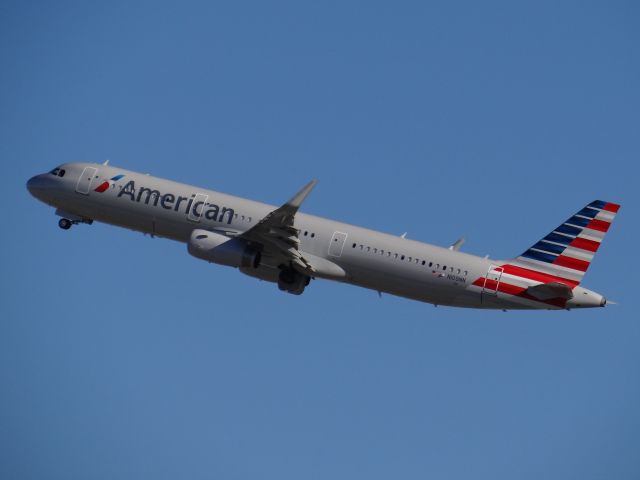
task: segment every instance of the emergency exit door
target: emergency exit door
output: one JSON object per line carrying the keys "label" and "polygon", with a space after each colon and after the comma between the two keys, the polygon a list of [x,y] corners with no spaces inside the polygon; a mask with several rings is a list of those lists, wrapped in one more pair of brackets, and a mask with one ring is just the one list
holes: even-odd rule
{"label": "emergency exit door", "polygon": [[328,251],[328,255],[336,257],[340,257],[342,253],[347,236],[347,233],[335,231],[331,239]]}

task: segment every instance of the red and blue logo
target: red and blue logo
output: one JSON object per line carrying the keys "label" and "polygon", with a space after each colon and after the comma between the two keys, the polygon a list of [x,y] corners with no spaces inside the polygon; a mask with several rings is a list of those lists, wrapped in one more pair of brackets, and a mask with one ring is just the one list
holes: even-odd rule
{"label": "red and blue logo", "polygon": [[94,192],[102,193],[109,189],[115,182],[121,179],[126,175],[123,174],[119,174],[106,181],[103,182],[95,188]]}

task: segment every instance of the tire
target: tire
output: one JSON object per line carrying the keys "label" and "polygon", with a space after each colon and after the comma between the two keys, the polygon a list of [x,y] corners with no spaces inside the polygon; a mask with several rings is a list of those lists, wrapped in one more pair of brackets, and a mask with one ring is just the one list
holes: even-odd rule
{"label": "tire", "polygon": [[61,229],[66,230],[70,229],[72,225],[72,222],[69,220],[65,218],[63,218],[59,220],[58,224]]}

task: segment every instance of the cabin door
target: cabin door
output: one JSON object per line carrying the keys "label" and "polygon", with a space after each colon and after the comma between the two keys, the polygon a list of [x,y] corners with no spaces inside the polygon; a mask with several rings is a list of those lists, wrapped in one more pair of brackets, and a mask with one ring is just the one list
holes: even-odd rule
{"label": "cabin door", "polygon": [[502,275],[505,268],[491,264],[485,276],[483,285],[482,294],[483,300],[486,295],[497,296]]}
{"label": "cabin door", "polygon": [[97,172],[97,168],[91,167],[85,167],[83,171],[78,180],[76,187],[76,192],[86,195],[88,195],[93,181],[96,176]]}

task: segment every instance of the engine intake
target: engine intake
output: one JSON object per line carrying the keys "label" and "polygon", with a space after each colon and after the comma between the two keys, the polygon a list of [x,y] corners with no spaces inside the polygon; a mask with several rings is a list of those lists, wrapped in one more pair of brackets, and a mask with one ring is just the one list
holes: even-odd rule
{"label": "engine intake", "polygon": [[244,240],[233,238],[229,238],[223,235],[210,231],[199,229],[195,229],[191,234],[188,244],[188,252],[194,257],[214,263],[239,268],[257,268],[260,263],[261,256],[260,252],[248,246]]}

